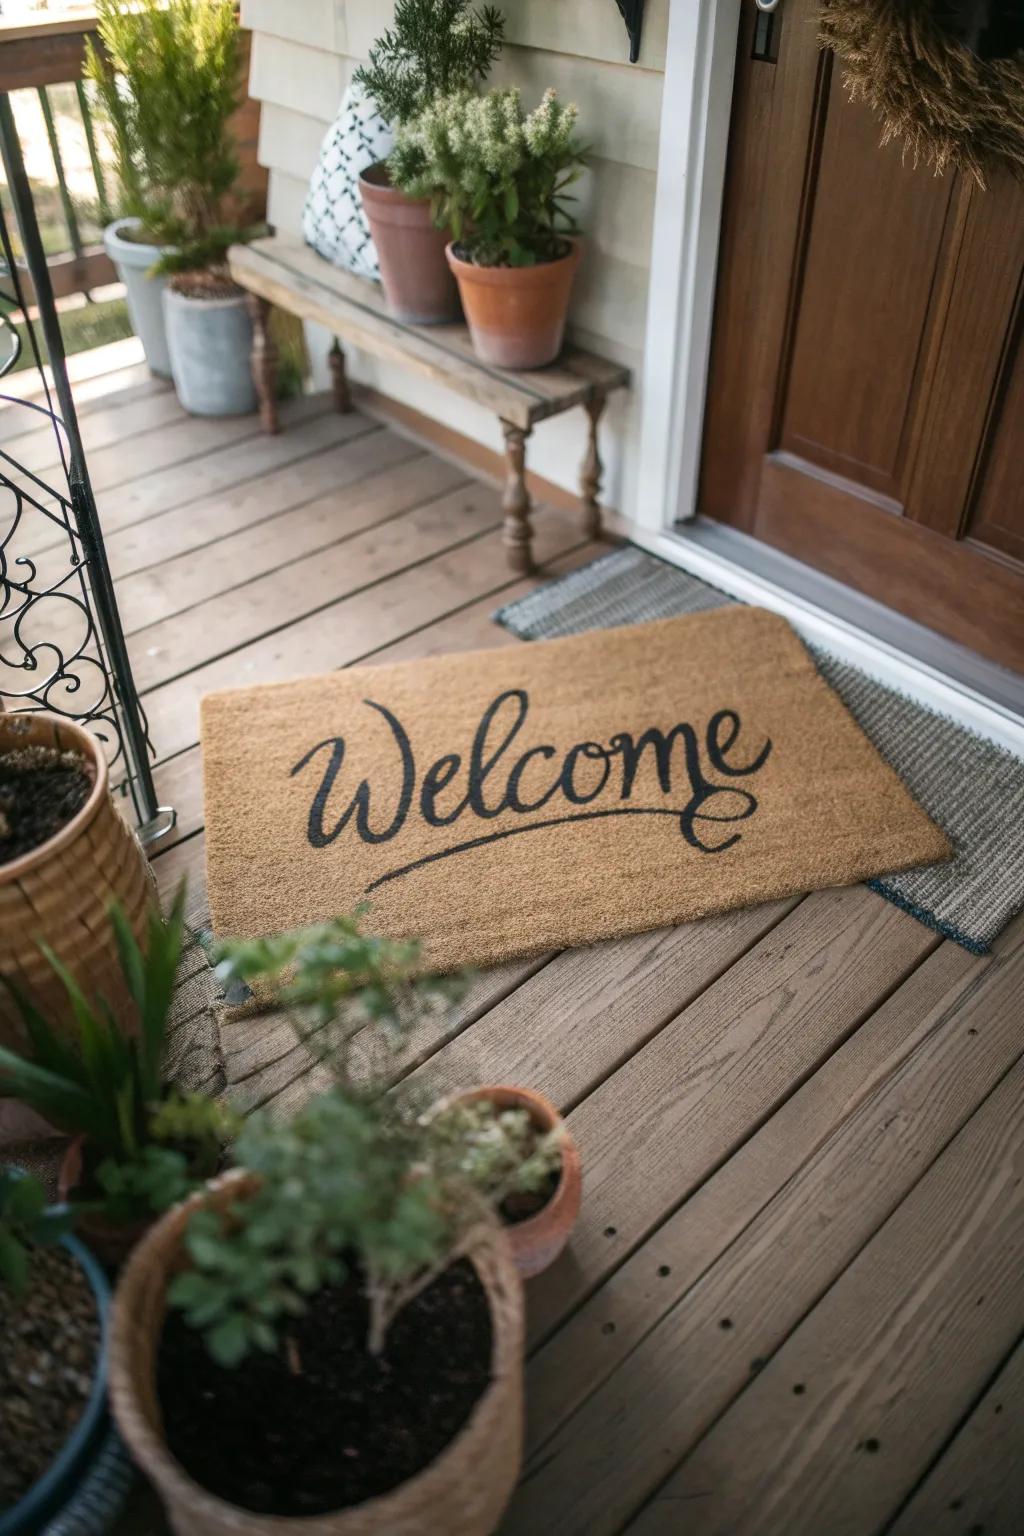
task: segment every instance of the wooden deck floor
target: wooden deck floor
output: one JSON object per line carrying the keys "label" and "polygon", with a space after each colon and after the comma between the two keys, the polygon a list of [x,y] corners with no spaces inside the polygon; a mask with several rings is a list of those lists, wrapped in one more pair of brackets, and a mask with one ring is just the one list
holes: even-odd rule
{"label": "wooden deck floor", "polygon": [[[417,1057],[442,1077],[505,1079],[542,1087],[567,1111],[586,1166],[583,1217],[568,1255],[529,1289],[528,1450],[524,1480],[501,1530],[509,1536],[870,1536],[1019,1536],[1024,1518],[1024,921],[1011,926],[990,958],[974,959],[860,886],[817,894],[584,950],[546,956],[483,975],[446,1035],[418,1042]],[[362,415],[336,418],[323,398],[294,403],[280,438],[261,438],[252,420],[204,423],[184,418],[166,389],[126,377],[122,391],[90,400],[83,421],[130,645],[159,757],[158,788],[179,810],[179,828],[155,861],[164,891],[188,875],[192,919],[206,915],[196,706],[206,690],[366,662],[516,642],[489,621],[493,607],[533,584],[509,579],[498,535],[498,493]],[[225,1038],[227,1079],[267,1099],[291,1092],[301,1067],[246,1028]],[[537,545],[547,576],[594,556],[566,515],[539,511]],[[125,1527],[140,1536],[163,1528],[145,1501]]]}

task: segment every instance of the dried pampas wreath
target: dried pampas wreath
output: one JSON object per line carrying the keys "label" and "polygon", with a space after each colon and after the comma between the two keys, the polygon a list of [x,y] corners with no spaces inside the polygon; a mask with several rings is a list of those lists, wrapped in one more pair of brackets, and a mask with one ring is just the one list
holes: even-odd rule
{"label": "dried pampas wreath", "polygon": [[[1002,165],[1024,180],[1024,37],[1015,0],[889,0],[822,0],[820,33],[822,44],[833,50],[843,65],[844,81],[852,99],[863,99],[882,119],[882,145],[898,139],[915,164],[923,161],[940,174],[949,169],[963,171],[984,188],[986,170]],[[990,50],[1006,56],[983,57]]]}

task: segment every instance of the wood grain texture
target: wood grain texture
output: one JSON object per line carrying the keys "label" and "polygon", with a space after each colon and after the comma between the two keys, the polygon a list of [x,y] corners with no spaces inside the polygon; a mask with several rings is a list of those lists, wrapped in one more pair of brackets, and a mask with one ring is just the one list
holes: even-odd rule
{"label": "wood grain texture", "polygon": [[[995,962],[961,962],[961,976],[935,1000],[930,967],[945,981],[942,952],[931,957],[856,1034],[857,1047],[821,1069],[835,1098],[833,1127],[806,1163],[796,1168],[726,1251],[682,1294],[670,1276],[664,1316],[563,1429],[537,1452],[535,1476],[528,1470],[518,1514],[524,1530],[545,1501],[556,1519],[559,1488],[575,1490],[573,1510],[562,1517],[559,1528],[597,1533],[614,1530],[658,1486],[667,1466],[699,1438],[783,1343],[792,1329],[851,1263],[1021,1054],[1024,1036],[1015,1001],[1024,975],[1024,922]],[[616,1449],[615,1479],[602,1475],[611,1437]],[[844,1116],[842,1094],[856,1106]]]}
{"label": "wood grain texture", "polygon": [[535,1285],[530,1314],[531,1337],[539,1342],[563,1319],[788,1098],[798,1085],[935,946],[935,936],[862,887],[812,894],[581,1104],[569,1120],[584,1157],[586,1198],[583,1217],[570,1250]]}
{"label": "wood grain texture", "polygon": [[1024,1508],[1024,1344],[1019,1344],[910,1498],[893,1524],[887,1528],[887,1536],[962,1536],[963,1530],[978,1530],[985,1536],[1019,1536]]}
{"label": "wood grain texture", "polygon": [[567,348],[556,366],[543,370],[507,372],[480,363],[464,326],[447,325],[424,327],[402,324],[390,315],[378,285],[336,268],[294,238],[278,234],[231,250],[229,260],[233,277],[247,289],[291,312],[324,325],[333,334],[378,357],[400,362],[427,379],[494,411],[503,420],[527,431],[536,422],[585,401],[598,385],[607,391],[626,385],[629,373],[619,365],[585,354],[576,368],[574,348]]}
{"label": "wood grain texture", "polygon": [[858,1536],[877,1527],[908,1496],[944,1445],[950,1430],[969,1412],[1019,1338],[1024,1324],[1024,1299],[1019,1282],[1024,1252],[1024,1062],[1011,1069],[895,1212],[727,1414],[659,1491],[650,1513],[634,1528],[645,1536],[677,1530],[681,1507],[693,1536],[743,1536],[784,1530],[798,1536]]}
{"label": "wood grain texture", "polygon": [[[628,1357],[656,1322],[676,1307],[798,1171],[905,1059],[942,1008],[955,1008],[987,964],[953,945],[940,945],[901,986],[718,1170],[711,1175],[535,1354],[528,1370],[528,1447],[531,1457]],[[740,1365],[745,1378],[748,1360],[759,1353],[759,1341],[751,1348],[740,1345]],[[721,1350],[735,1342],[732,1334],[717,1341]]]}

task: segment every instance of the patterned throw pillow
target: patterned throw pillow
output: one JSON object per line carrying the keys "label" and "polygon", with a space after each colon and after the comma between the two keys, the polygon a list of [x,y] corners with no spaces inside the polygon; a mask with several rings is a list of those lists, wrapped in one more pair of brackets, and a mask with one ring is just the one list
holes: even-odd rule
{"label": "patterned throw pillow", "polygon": [[373,103],[357,85],[348,86],[336,118],[325,136],[312,178],[303,213],[303,235],[306,242],[325,259],[362,277],[379,278],[377,256],[363,209],[357,175],[368,166],[386,157],[392,146],[392,134]]}

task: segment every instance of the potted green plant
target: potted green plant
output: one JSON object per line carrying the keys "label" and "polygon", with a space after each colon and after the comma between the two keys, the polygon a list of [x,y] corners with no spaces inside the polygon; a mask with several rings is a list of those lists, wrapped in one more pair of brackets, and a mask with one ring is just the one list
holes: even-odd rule
{"label": "potted green plant", "polygon": [[[474,9],[468,0],[396,0],[393,26],[376,41],[367,61],[355,73],[353,81],[373,99],[382,117],[394,129],[416,116],[438,96],[471,87],[484,78],[501,49],[504,29],[503,13],[491,4]],[[458,316],[458,293],[445,259],[446,233],[434,226],[429,198],[419,193],[410,194],[394,181],[390,158],[360,172],[360,190],[377,253],[385,296],[392,312],[403,321],[425,324],[447,322]]]}
{"label": "potted green plant", "polygon": [[435,1109],[435,1133],[449,1147],[457,1172],[492,1204],[506,1229],[516,1266],[524,1280],[545,1271],[565,1249],[578,1217],[583,1192],[580,1152],[560,1113],[545,1095],[524,1087],[486,1084],[444,1100]]}
{"label": "potted green plant", "polygon": [[[112,802],[103,747],[93,734],[65,717],[41,711],[0,713],[0,976],[12,978],[27,1001],[50,1017],[61,1034],[72,1035],[76,1026],[60,982],[39,946],[44,945],[75,967],[87,989],[105,994],[114,1016],[123,1026],[130,1022],[132,1002],[122,977],[114,937],[105,920],[106,906],[116,899],[133,934],[142,935],[156,892],[141,846]],[[27,1040],[21,1014],[10,991],[0,986],[0,1045],[20,1049]]]}
{"label": "potted green plant", "polygon": [[532,113],[524,115],[517,89],[508,89],[475,96],[466,91],[438,99],[398,128],[388,164],[393,183],[412,197],[430,197],[436,226],[453,231],[446,256],[456,278],[475,350],[485,362],[512,369],[539,368],[554,361],[561,349],[571,288],[580,255],[568,190],[584,168],[586,151],[575,135],[576,107],[560,103],[551,89]]}
{"label": "potted green plant", "polygon": [[517,1480],[521,1449],[523,1316],[520,1284],[503,1231],[465,1189],[440,1177],[431,1163],[429,1129],[390,1095],[366,1096],[337,1088],[313,1101],[290,1123],[252,1116],[235,1145],[242,1168],[163,1217],[136,1249],[117,1286],[112,1325],[111,1385],[114,1413],[129,1447],[165,1499],[175,1528],[202,1536],[293,1532],[311,1536],[388,1536],[395,1531],[444,1531],[447,1536],[487,1536],[494,1528]]}
{"label": "potted green plant", "polygon": [[126,285],[131,316],[153,371],[172,374],[183,407],[199,415],[239,415],[255,410],[256,398],[250,370],[251,328],[244,292],[230,280],[225,263],[227,248],[246,234],[231,221],[230,204],[240,170],[230,120],[241,101],[238,21],[233,0],[97,0],[97,26],[101,47],[87,41],[84,73],[93,83],[111,130],[125,213],[104,233],[107,248]]}
{"label": "potted green plant", "polygon": [[[264,1000],[287,1011],[297,1035],[350,1092],[371,1083],[390,1085],[410,1063],[410,1046],[425,1015],[444,1009],[464,994],[466,975],[437,976],[420,972],[420,947],[413,941],[396,942],[364,932],[365,907],[329,923],[250,941],[229,941],[219,946],[217,974],[227,993],[256,987]],[[505,1225],[517,1268],[526,1279],[550,1266],[568,1243],[580,1209],[582,1190],[581,1160],[577,1146],[557,1109],[542,1093],[515,1085],[479,1086],[435,1100],[429,1076],[418,1091],[431,1122],[434,1157],[447,1157],[447,1176],[476,1190]]]}
{"label": "potted green plant", "polygon": [[529,1134],[523,1109],[502,1110],[482,1096],[470,1106],[437,1103],[428,1078],[395,1078],[413,1057],[424,1011],[449,1001],[461,979],[421,974],[417,946],[367,934],[358,913],[308,930],[221,946],[220,980],[253,987],[262,1001],[288,1006],[301,1037],[334,1074],[334,1086],[286,1123],[259,1112],[248,1120],[232,1150],[239,1167],[163,1218],[136,1249],[119,1282],[112,1318],[111,1385],[115,1415],[132,1451],[167,1501],[174,1527],[201,1536],[295,1532],[301,1536],[390,1536],[401,1530],[484,1536],[494,1529],[517,1477],[521,1447],[522,1301],[506,1229],[493,1210],[512,1191],[541,1188],[561,1155],[554,1139]]}
{"label": "potted green plant", "polygon": [[221,1104],[202,1095],[181,1095],[164,1080],[163,1069],[167,1021],[181,949],[184,897],[180,890],[166,923],[154,908],[150,913],[146,947],[142,950],[118,906],[111,907],[110,921],[126,987],[134,1008],[130,1032],[119,1025],[102,999],[88,998],[68,968],[49,951],[48,959],[65,992],[67,1006],[77,1025],[77,1040],[69,1040],[43,1016],[8,977],[4,979],[18,1006],[28,1044],[19,1052],[0,1047],[0,1098],[16,1099],[71,1138],[60,1170],[60,1192],[76,1213],[79,1232],[97,1255],[112,1267],[119,1263],[155,1217],[197,1187],[219,1168],[225,1145],[238,1127],[237,1117]]}
{"label": "potted green plant", "polygon": [[104,1441],[106,1426],[106,1364],[105,1333],[109,1291],[102,1270],[88,1251],[70,1234],[70,1213],[63,1207],[49,1208],[41,1183],[13,1168],[0,1168],[0,1429],[0,1536],[35,1536],[55,1514],[74,1508],[75,1494]]}

